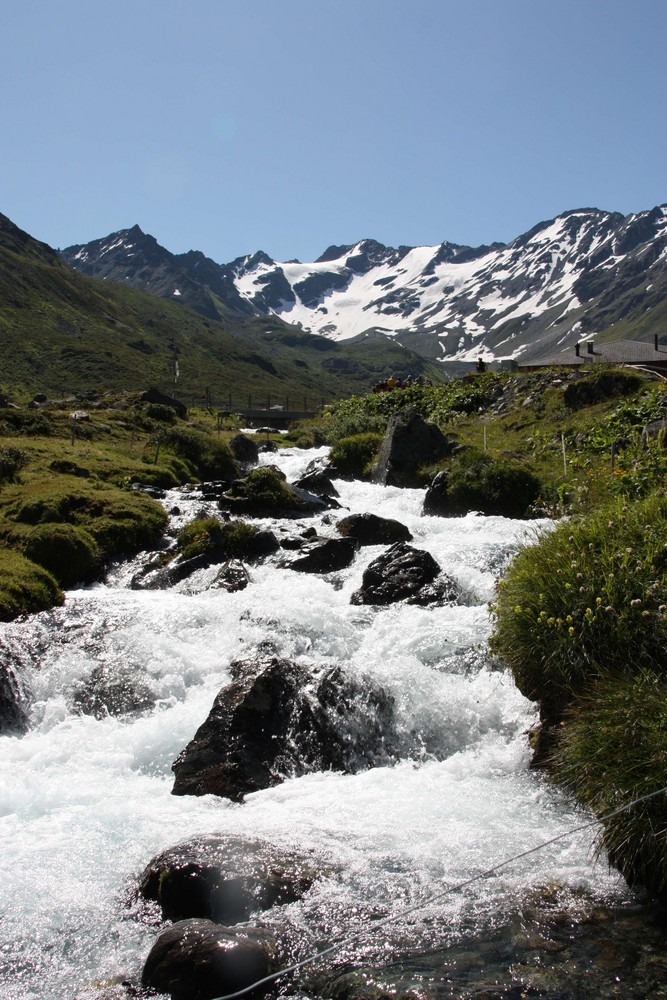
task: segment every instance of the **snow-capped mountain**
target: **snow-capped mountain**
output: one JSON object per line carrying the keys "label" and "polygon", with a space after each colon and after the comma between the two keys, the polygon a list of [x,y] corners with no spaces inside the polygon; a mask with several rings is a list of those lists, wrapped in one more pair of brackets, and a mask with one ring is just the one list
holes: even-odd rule
{"label": "snow-capped mountain", "polygon": [[349,339],[375,330],[430,358],[470,360],[480,355],[526,359],[559,351],[588,336],[648,338],[667,317],[667,204],[649,211],[628,216],[591,209],[572,210],[539,225],[509,243],[473,248],[444,243],[437,246],[389,248],[369,239],[347,246],[332,246],[313,263],[277,262],[261,251],[220,265],[196,251],[174,256],[136,226],[95,242],[66,249],[61,256],[75,268],[89,275],[126,282],[147,291],[180,301],[213,318],[224,318],[226,309],[253,315],[272,315],[333,340]]}

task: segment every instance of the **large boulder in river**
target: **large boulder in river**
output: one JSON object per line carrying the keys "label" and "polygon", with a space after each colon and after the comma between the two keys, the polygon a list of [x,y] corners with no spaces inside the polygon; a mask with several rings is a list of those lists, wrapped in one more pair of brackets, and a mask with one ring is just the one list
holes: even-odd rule
{"label": "large boulder in river", "polygon": [[251,914],[300,899],[323,871],[313,863],[313,859],[262,841],[241,838],[207,835],[170,848],[152,859],[142,875],[139,886],[139,896],[157,903],[161,909],[163,919],[175,921],[193,917],[201,917],[230,925],[249,919]]}
{"label": "large boulder in river", "polygon": [[234,513],[246,513],[256,517],[271,516],[291,516],[324,511],[336,502],[314,494],[287,483],[285,474],[275,466],[263,466],[252,470],[245,479],[236,481],[229,492],[219,500],[220,509]]}
{"label": "large boulder in river", "polygon": [[414,548],[403,542],[399,542],[386,551],[369,565],[362,576],[362,587],[352,595],[351,604],[383,605],[403,601],[416,604],[453,603],[460,599],[461,591],[457,583],[441,573],[441,568],[428,552]]}
{"label": "large boulder in river", "polygon": [[[172,1000],[208,1000],[244,989],[279,969],[279,956],[275,939],[271,931],[249,927],[229,928],[204,919],[192,919],[177,922],[161,934],[148,955],[142,974],[142,984],[163,993],[171,994]],[[257,999],[266,996],[265,989],[248,995]]]}
{"label": "large boulder in river", "polygon": [[339,520],[336,525],[338,532],[346,538],[355,539],[360,546],[387,544],[412,540],[412,535],[408,528],[397,520],[384,518],[372,513],[351,514]]}
{"label": "large boulder in river", "polygon": [[408,487],[420,485],[418,470],[423,467],[434,463],[454,453],[460,446],[445,436],[435,424],[425,421],[413,407],[390,416],[378,459],[373,469],[372,477],[375,482],[385,485]]}
{"label": "large boulder in river", "polygon": [[321,668],[318,672],[290,661],[276,657],[257,661],[239,661],[234,665],[232,682],[220,691],[206,720],[173,764],[175,779],[173,794],[213,794],[239,801],[247,794],[280,783],[286,778],[314,771],[335,770],[351,773],[391,760],[393,736],[393,699],[368,679],[347,677],[338,667]]}

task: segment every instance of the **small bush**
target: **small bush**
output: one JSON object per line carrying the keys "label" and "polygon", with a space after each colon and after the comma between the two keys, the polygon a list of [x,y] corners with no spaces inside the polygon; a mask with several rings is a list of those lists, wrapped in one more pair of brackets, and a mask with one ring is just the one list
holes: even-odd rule
{"label": "small bush", "polygon": [[44,524],[35,527],[28,537],[24,550],[27,558],[50,572],[62,587],[70,587],[75,584],[92,580],[98,574],[100,567],[100,550],[94,539],[85,529],[68,524]]}
{"label": "small bush", "polygon": [[242,492],[246,499],[259,507],[279,510],[294,507],[297,503],[295,495],[286,481],[284,474],[276,468],[271,466],[263,466],[250,471],[244,482]]}
{"label": "small bush", "polygon": [[266,552],[266,532],[262,532],[256,527],[241,520],[222,522],[215,518],[198,518],[182,527],[177,537],[177,547],[184,560],[215,551],[222,558],[249,558]]}
{"label": "small bush", "polygon": [[163,447],[186,461],[193,475],[202,480],[209,480],[233,478],[239,474],[238,466],[228,446],[209,435],[190,428],[175,428],[168,431],[164,438]]}
{"label": "small bush", "polygon": [[26,467],[29,461],[29,457],[27,453],[16,447],[9,446],[0,448],[0,486],[6,482],[13,482],[21,471]]}
{"label": "small bush", "polygon": [[[553,759],[554,777],[601,817],[638,798],[667,786],[667,680],[651,671],[643,671],[633,678],[617,677],[597,685],[575,715],[563,728]],[[661,794],[603,823],[601,844],[607,851],[610,862],[618,868],[630,884],[641,884],[655,896],[667,894],[667,798]]]}
{"label": "small bush", "polygon": [[19,553],[10,549],[1,548],[0,553],[0,620],[9,621],[24,613],[35,613],[64,603],[64,595],[51,574]]}
{"label": "small bush", "polygon": [[606,675],[650,668],[661,674],[667,670],[667,498],[656,493],[644,501],[619,501],[576,522],[565,523],[519,552],[498,587],[492,648],[509,664],[519,688],[528,698],[541,700],[549,715],[558,716],[574,698],[583,696],[591,683]]}
{"label": "small bush", "polygon": [[145,408],[145,413],[150,419],[164,423],[172,424],[176,423],[177,415],[173,407],[167,405],[156,403],[150,403]]}
{"label": "small bush", "polygon": [[464,452],[453,464],[447,480],[447,504],[452,514],[465,514],[474,509],[484,514],[518,518],[527,516],[531,507],[541,494],[540,480],[528,469],[521,465],[471,449]]}
{"label": "small bush", "polygon": [[331,450],[331,460],[336,470],[344,476],[359,477],[363,476],[368,470],[378,453],[383,440],[383,435],[376,433],[362,433],[340,439]]}

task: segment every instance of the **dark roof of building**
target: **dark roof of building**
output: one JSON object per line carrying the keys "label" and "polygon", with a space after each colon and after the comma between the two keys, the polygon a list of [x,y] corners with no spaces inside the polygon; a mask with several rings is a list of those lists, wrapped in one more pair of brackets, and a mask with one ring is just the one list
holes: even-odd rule
{"label": "dark roof of building", "polygon": [[604,343],[591,340],[579,342],[579,354],[574,346],[557,354],[519,361],[519,368],[558,366],[577,366],[595,363],[604,363],[667,367],[667,343],[658,343],[657,351],[653,341],[647,342],[624,340]]}

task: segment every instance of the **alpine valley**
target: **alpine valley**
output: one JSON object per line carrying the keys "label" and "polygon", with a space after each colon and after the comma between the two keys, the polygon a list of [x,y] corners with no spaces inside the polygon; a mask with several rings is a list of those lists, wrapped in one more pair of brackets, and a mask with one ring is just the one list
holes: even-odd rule
{"label": "alpine valley", "polygon": [[591,208],[568,211],[507,243],[473,248],[444,242],[438,246],[392,248],[367,238],[353,245],[331,246],[313,263],[275,262],[262,250],[221,265],[197,251],[173,255],[136,226],[83,245],[70,246],[60,254],[67,263],[83,274],[122,283],[183,304],[212,320],[226,320],[230,314],[248,318],[272,316],[335,342],[353,341],[379,333],[426,358],[439,361],[472,361],[482,354],[488,359],[512,358],[524,362],[571,348],[580,338],[648,340],[664,331],[667,318],[667,204],[628,217]]}

